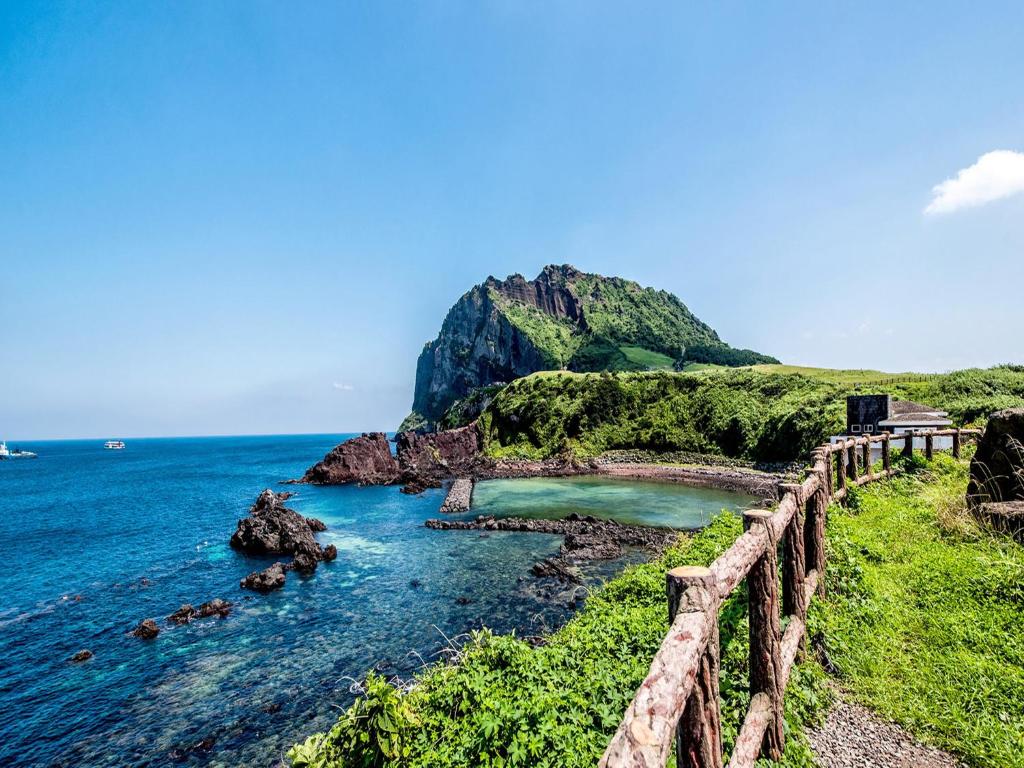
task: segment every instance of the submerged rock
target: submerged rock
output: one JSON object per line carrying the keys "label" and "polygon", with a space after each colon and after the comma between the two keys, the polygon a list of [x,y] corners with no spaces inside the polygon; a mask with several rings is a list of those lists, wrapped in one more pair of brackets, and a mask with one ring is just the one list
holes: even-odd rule
{"label": "submerged rock", "polygon": [[624,524],[611,520],[573,513],[560,520],[548,520],[521,518],[499,518],[481,515],[470,521],[458,521],[431,519],[425,522],[426,527],[439,530],[456,530],[505,531],[561,534],[565,537],[558,556],[546,559],[534,565],[531,571],[536,577],[552,577],[563,581],[579,583],[581,577],[571,565],[589,560],[612,559],[622,556],[624,547],[637,547],[658,554],[679,537],[679,530]]}
{"label": "submerged rock", "polygon": [[531,569],[531,573],[538,578],[555,578],[561,581],[572,583],[581,583],[582,580],[577,570],[571,567],[564,561],[559,558],[548,558],[535,564]]}
{"label": "submerged rock", "polygon": [[438,488],[442,486],[440,480],[414,475],[416,476],[406,477],[404,486],[400,489],[403,494],[416,495],[422,493],[429,488]]}
{"label": "submerged rock", "polygon": [[138,624],[131,634],[136,637],[145,640],[150,640],[155,638],[159,635],[160,630],[156,623],[153,619],[145,619]]}
{"label": "submerged rock", "polygon": [[265,594],[280,588],[284,586],[286,577],[284,564],[277,562],[262,571],[253,572],[240,581],[240,587]]}
{"label": "submerged rock", "polygon": [[189,623],[197,614],[196,609],[190,604],[182,604],[179,609],[167,617],[167,622],[174,624],[181,625]]}
{"label": "submerged rock", "polygon": [[94,657],[93,652],[87,649],[84,649],[77,652],[70,657],[70,661],[73,662],[78,663],[86,661]]}
{"label": "submerged rock", "polygon": [[225,618],[230,614],[232,606],[231,602],[216,597],[215,599],[201,604],[196,614],[200,618],[215,616],[219,618]]}
{"label": "submerged rock", "polygon": [[197,609],[190,604],[184,604],[176,611],[167,617],[169,623],[180,625],[189,624],[193,619],[215,616],[223,618],[230,614],[232,604],[220,598],[216,598],[210,601],[202,603]]}

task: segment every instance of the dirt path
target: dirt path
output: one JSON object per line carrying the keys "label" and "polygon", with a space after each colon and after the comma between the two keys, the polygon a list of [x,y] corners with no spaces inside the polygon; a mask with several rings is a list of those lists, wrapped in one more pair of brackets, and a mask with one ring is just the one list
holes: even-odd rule
{"label": "dirt path", "polygon": [[819,728],[810,728],[807,732],[820,768],[961,768],[963,764],[951,755],[933,747],[925,746],[897,725],[885,721],[864,707],[840,700],[829,713],[824,724]]}

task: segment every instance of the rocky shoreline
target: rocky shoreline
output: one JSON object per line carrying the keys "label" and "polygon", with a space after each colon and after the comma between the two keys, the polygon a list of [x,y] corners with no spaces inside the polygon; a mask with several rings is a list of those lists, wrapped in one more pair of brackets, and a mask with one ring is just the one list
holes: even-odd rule
{"label": "rocky shoreline", "polygon": [[[395,437],[396,453],[392,454],[385,433],[366,433],[338,445],[299,479],[288,482],[319,484],[402,485],[404,493],[418,493],[450,480],[473,483],[480,480],[594,475],[680,483],[701,487],[733,491],[775,499],[777,485],[787,479],[789,467],[770,472],[734,465],[681,465],[648,461],[648,455],[625,455],[621,452],[584,461],[568,456],[538,460],[494,459],[483,455],[483,439],[476,422],[464,427],[432,433],[402,432]],[[463,484],[454,500],[457,511],[463,511],[461,494],[466,490]]]}
{"label": "rocky shoreline", "polygon": [[426,527],[437,530],[507,531],[564,535],[558,556],[543,560],[533,566],[532,573],[538,577],[553,577],[563,581],[579,583],[581,578],[576,566],[585,561],[614,559],[622,556],[626,547],[640,549],[657,556],[678,539],[683,530],[620,523],[614,520],[585,516],[574,513],[556,520],[517,518],[498,518],[482,515],[472,520],[458,521],[430,519],[425,522]]}

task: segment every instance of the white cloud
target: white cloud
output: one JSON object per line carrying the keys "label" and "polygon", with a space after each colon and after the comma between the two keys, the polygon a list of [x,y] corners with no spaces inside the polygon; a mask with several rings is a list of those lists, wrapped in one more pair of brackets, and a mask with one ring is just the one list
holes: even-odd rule
{"label": "white cloud", "polygon": [[352,385],[347,383],[337,382],[333,382],[332,386],[335,390],[344,391],[352,391],[356,388]]}
{"label": "white cloud", "polygon": [[955,178],[947,179],[933,188],[933,199],[924,210],[925,214],[943,214],[965,208],[978,206],[1019,193],[1024,191],[1024,153],[1008,150],[997,150],[982,155],[975,164],[958,172]]}

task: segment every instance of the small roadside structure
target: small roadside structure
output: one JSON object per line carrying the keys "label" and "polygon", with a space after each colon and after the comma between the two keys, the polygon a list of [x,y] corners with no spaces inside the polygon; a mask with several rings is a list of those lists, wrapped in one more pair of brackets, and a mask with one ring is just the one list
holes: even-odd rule
{"label": "small roadside structure", "polygon": [[[923,432],[948,428],[953,425],[946,412],[932,406],[908,400],[896,400],[887,394],[870,394],[866,395],[852,395],[847,397],[847,418],[846,437],[852,436],[857,437],[888,432],[894,435],[900,435],[910,432]],[[952,449],[952,437],[934,437],[934,448],[938,450]],[[924,438],[914,437],[914,449],[923,449]],[[834,437],[832,443],[842,439]]]}
{"label": "small roadside structure", "polygon": [[902,434],[908,431],[919,431],[944,429],[953,425],[947,413],[931,406],[907,400],[895,400],[889,395],[853,395],[847,397],[847,435],[859,436],[887,431],[893,434]]}

